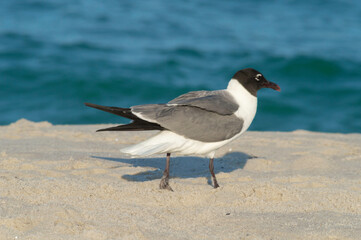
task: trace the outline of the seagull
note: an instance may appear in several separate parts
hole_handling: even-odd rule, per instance
[[[89,103],[85,103],[86,106],[94,108],[130,119],[132,122],[128,124],[97,130],[97,131],[137,131],[160,130],[158,134],[144,141],[132,146],[121,149],[121,152],[135,156],[147,156],[155,154],[166,154],[166,165],[159,185],[160,189],[165,189],[173,191],[169,184],[169,175],[170,159],[171,153],[176,153],[184,155],[202,155],[210,158],[209,167],[213,182],[213,187],[218,189],[219,185],[214,172],[214,166],[213,162],[216,150],[228,143],[236,139],[248,129],[255,116],[257,109],[257,91],[263,88],[269,88],[280,91],[280,87],[276,84],[267,80],[259,71],[251,68],[246,68],[235,73],[229,82],[227,88],[223,90],[207,91],[194,91],[186,93],[164,104],[150,104],[133,106],[129,108],[124,108],[104,106]]]

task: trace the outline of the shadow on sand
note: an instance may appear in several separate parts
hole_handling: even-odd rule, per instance
[[[211,178],[208,166],[209,162],[209,158],[204,158],[190,156],[186,157],[171,157],[170,168],[170,178],[192,178],[205,177],[211,186]],[[133,175],[123,175],[122,178],[128,181],[143,182],[161,178],[162,176],[165,165],[165,156],[162,158],[113,158],[97,156],[90,156],[94,158],[129,164],[135,167],[145,167],[156,168],[153,170],[149,170],[137,173]],[[231,152],[219,158],[215,158],[214,162],[215,172],[216,174],[220,172],[228,173],[238,169],[242,169],[248,160],[256,157],[240,152]]]

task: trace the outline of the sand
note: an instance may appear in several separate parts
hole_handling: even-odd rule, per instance
[[[95,130],[110,125],[52,125],[47,122],[34,123],[23,119],[8,126],[0,126],[0,239],[179,239],[361,239],[361,134],[339,134],[317,133],[300,130],[292,132],[248,132],[232,143],[220,149],[216,154],[215,168],[220,188],[212,189],[208,167],[208,159],[201,157],[175,157],[171,159],[171,177],[170,184],[174,192],[159,189],[159,183],[165,163],[164,156],[154,156],[150,158],[131,158],[118,152],[120,148],[143,140],[157,132],[121,132],[94,133]]]

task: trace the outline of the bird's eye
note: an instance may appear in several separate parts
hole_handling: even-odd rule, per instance
[[[260,80],[262,76],[262,74],[257,74],[255,78],[256,81],[260,81]]]

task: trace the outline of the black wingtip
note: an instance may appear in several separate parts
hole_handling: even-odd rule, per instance
[[[116,128],[118,127],[112,127],[108,128],[105,128],[96,130],[96,132],[111,131],[116,131]]]
[[[96,130],[96,132],[109,131],[133,131],[154,130],[162,130],[166,129],[164,128],[158,124],[154,123],[148,122],[139,118],[135,115],[132,112],[130,108],[125,108],[113,107],[103,106],[95,104],[85,102],[84,105],[90,107],[107,112],[123,117],[133,120],[130,124],[122,125],[117,126],[108,128],[100,129]]]
[[[86,106],[95,108],[101,106],[99,105],[86,102],[83,104]]]

